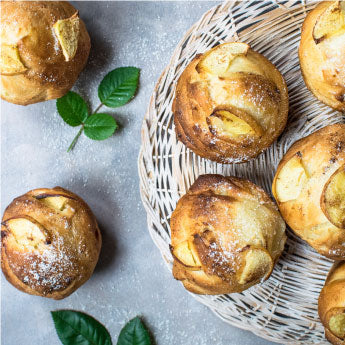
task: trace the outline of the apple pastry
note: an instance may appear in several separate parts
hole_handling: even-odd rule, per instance
[[[335,260],[345,260],[345,124],[336,124],[325,127],[302,139],[293,144],[281,161],[279,165],[273,182],[272,191],[284,219],[296,234],[306,241],[321,254]]]
[[[18,289],[29,294],[58,299],[67,297],[90,278],[98,260],[101,246],[101,235],[95,218],[87,204],[78,196],[60,187],[56,187],[52,189],[35,189],[13,200],[11,204],[7,207],[3,215],[1,231],[2,256],[2,270],[8,281]]]
[[[288,92],[284,79],[275,66],[262,55],[254,51],[246,43],[235,42],[219,45],[206,53],[197,55],[183,72],[177,83],[175,98],[172,107],[177,138],[198,155],[222,163],[240,163],[255,157],[274,142],[283,130],[286,124],[288,113]]]
[[[24,105],[61,97],[72,87],[87,61],[90,49],[90,38],[83,22],[79,17],[77,10],[67,2],[63,1],[1,1],[1,24],[0,28],[1,42],[0,67],[1,83],[1,98],[12,103]]]
[[[345,111],[345,1],[326,1],[318,4],[307,16],[304,22],[302,30],[299,52],[300,65],[305,82],[307,86],[319,100],[331,107],[340,111]]]
[[[268,278],[273,270],[275,264],[283,250],[286,239],[285,230],[285,223],[280,215],[277,207],[262,189],[249,181],[234,177],[226,177],[219,175],[201,175],[182,198],[178,202],[176,208],[171,217],[171,252],[174,258],[173,273],[175,279],[182,281],[185,288],[193,293],[213,295],[227,293],[240,292]]]
[[[328,275],[327,279],[319,297],[318,306],[318,310],[321,321],[325,329],[325,336],[333,345],[341,345],[345,344],[345,261],[339,261],[334,263]]]

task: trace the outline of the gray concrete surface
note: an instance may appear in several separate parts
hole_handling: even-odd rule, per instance
[[[97,105],[97,85],[107,71],[120,66],[133,65],[141,68],[141,85],[137,97],[125,107],[114,110],[103,109],[115,116],[122,128],[111,138],[102,142],[94,142],[82,136],[73,152],[65,153],[77,130],[66,125],[57,114],[54,101],[24,107],[1,102],[2,144],[2,181],[1,185],[2,211],[12,199],[33,188],[59,185],[72,190],[84,198],[92,208],[100,224],[103,235],[103,246],[99,262],[92,278],[74,294],[62,301],[56,301],[28,295],[18,291],[2,277],[1,288],[2,306],[1,340],[3,345],[60,345],[50,315],[51,310],[68,308],[87,312],[105,324],[113,338],[114,345],[120,330],[127,321],[137,315],[143,316],[158,345],[233,345],[272,344],[250,333],[230,326],[219,319],[208,309],[193,299],[171,275],[165,266],[147,231],[145,212],[140,200],[137,167],[137,158],[140,145],[140,127],[154,85],[179,40],[187,29],[216,2],[75,2],[92,38],[92,50],[88,65],[73,89],[90,99],[93,110]]]

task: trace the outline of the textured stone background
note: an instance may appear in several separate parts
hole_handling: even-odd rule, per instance
[[[141,85],[137,97],[125,107],[108,111],[115,116],[122,128],[111,138],[102,142],[93,142],[83,135],[72,153],[65,152],[78,129],[65,125],[57,114],[54,101],[24,107],[1,102],[2,142],[2,211],[13,198],[24,193],[29,189],[59,185],[72,190],[84,198],[92,208],[100,224],[103,235],[103,246],[99,262],[92,278],[76,292],[65,300],[57,301],[27,295],[16,290],[2,277],[2,312],[1,339],[3,345],[60,345],[50,315],[51,310],[68,308],[87,312],[105,324],[113,338],[114,345],[120,330],[127,321],[137,315],[142,315],[155,337],[157,345],[238,345],[271,344],[250,333],[232,327],[221,321],[208,309],[194,300],[171,275],[165,266],[147,231],[146,215],[140,200],[137,167],[137,158],[140,145],[140,127],[154,84],[167,63],[176,45],[186,30],[216,2],[186,2],[74,2],[86,24],[92,39],[92,50],[88,64],[74,88],[89,100],[92,110],[97,106],[97,86],[107,71],[120,66],[133,65],[141,68]]]

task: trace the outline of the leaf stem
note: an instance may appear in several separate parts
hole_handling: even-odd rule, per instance
[[[96,109],[92,114],[94,114],[98,112],[99,110],[103,105],[103,103],[100,103],[98,107]]]
[[[70,145],[67,151],[68,152],[70,152],[74,147],[84,128],[84,124],[83,123],[80,129]]]

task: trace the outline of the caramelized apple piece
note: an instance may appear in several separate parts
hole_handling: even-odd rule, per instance
[[[26,218],[13,218],[6,221],[5,225],[9,231],[12,236],[8,238],[10,242],[12,239],[12,245],[17,246],[22,250],[30,248],[34,248],[36,249],[43,245],[47,244],[47,235],[43,227],[38,223],[33,220]]]
[[[318,44],[323,41],[323,40],[332,36],[340,33],[345,30],[345,1],[334,1],[318,18],[313,29],[313,38],[316,44]]]
[[[77,51],[79,34],[80,24],[78,13],[73,14],[70,18],[59,20],[54,24],[54,30],[60,44],[66,61],[69,61],[73,59]]]
[[[246,54],[250,48],[248,44],[237,42],[233,43],[227,43],[216,46],[215,48],[204,54],[196,67],[198,72],[205,72],[220,76],[227,72],[231,64],[236,57],[242,55]]]
[[[342,166],[332,175],[326,184],[323,191],[321,199],[321,207],[324,213],[331,223],[340,228],[345,229],[345,166]]]
[[[269,253],[266,249],[256,248],[248,248],[245,252],[245,265],[240,275],[239,280],[239,284],[244,284],[255,281],[259,280],[263,280],[267,278],[271,273],[273,269],[274,265],[273,261]]]
[[[244,115],[245,119],[239,117],[229,111],[225,110],[217,110],[206,119],[209,125],[210,131],[214,134],[219,136],[223,136],[231,138],[236,138],[240,136],[247,135],[256,135],[256,130],[252,127],[258,127],[254,120],[249,117],[248,115]]]
[[[339,314],[338,314],[331,317],[329,321],[329,328],[334,335],[341,339],[344,339],[345,335],[345,314],[343,313]]]
[[[0,73],[3,75],[13,75],[22,73],[26,71],[27,69],[23,64],[20,58],[20,57],[17,45],[12,45],[2,44],[1,46],[0,65]]]
[[[171,250],[173,255],[181,264],[190,269],[199,270],[201,269],[201,263],[198,257],[198,255],[194,247],[192,242],[188,240],[185,241],[179,244]]]
[[[59,212],[63,215],[67,217],[71,217],[74,214],[75,210],[68,204],[69,198],[59,195],[44,195],[44,194],[36,197],[39,201]]]
[[[297,199],[300,194],[303,187],[308,179],[307,173],[303,165],[302,160],[298,155],[296,155],[288,161],[280,170],[275,182],[275,191],[276,197],[279,202],[285,202]]]
[[[322,47],[322,51],[325,61],[322,67],[322,73],[325,81],[330,84],[335,86],[339,86],[340,102],[344,93],[345,95],[345,86],[344,82],[345,78],[345,25],[344,27],[343,34],[339,35],[333,36],[329,39],[324,40],[321,45]]]

